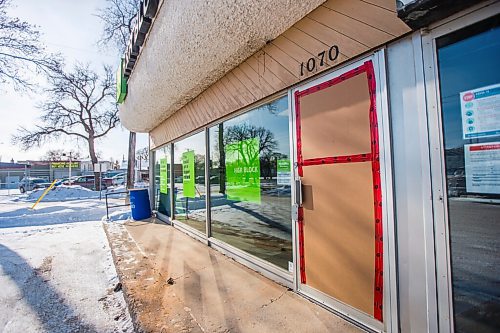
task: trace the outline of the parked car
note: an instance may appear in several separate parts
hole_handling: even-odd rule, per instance
[[[195,182],[198,184],[204,184],[205,182],[205,177],[203,176],[198,176],[195,178]]]
[[[451,197],[456,197],[467,194],[466,185],[466,176],[464,167],[459,169],[455,170],[452,174],[448,174],[447,176],[448,188],[448,195]]]
[[[120,173],[116,174],[111,177],[104,177],[102,180],[103,187],[108,187],[113,186],[122,185],[126,183],[126,174],[124,173]]]
[[[70,178],[72,183],[80,176],[72,176],[71,178],[65,177],[67,178],[62,178],[56,181],[54,185],[56,186],[63,185],[68,185],[69,183]]]
[[[51,183],[46,180],[42,178],[28,177],[24,177],[19,183],[19,189],[21,193],[25,193],[27,191],[31,191],[37,189],[49,187]]]
[[[93,175],[89,175],[85,176],[80,176],[75,179],[71,179],[71,185],[77,185],[90,189],[95,189],[95,176]],[[69,185],[69,180],[67,180],[67,181],[62,184],[66,185]]]
[[[122,170],[108,170],[108,171],[104,173],[106,178],[112,178],[114,176],[124,174],[126,173]]]
[[[123,185],[126,183],[127,179],[126,174],[122,173],[123,174],[118,174],[112,177],[111,176],[112,181],[112,185],[115,186]]]

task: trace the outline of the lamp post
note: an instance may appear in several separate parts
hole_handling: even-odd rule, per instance
[[[69,181],[69,186],[71,186],[71,181],[72,165],[72,153],[70,150],[69,155],[69,178],[68,183]],[[66,153],[63,153],[63,156],[67,156]]]

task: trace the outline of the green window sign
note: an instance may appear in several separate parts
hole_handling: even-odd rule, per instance
[[[167,159],[166,158],[162,158],[161,160],[160,158],[160,193],[167,194],[168,194],[168,186],[169,182],[168,167]]]
[[[194,151],[187,151],[182,154],[182,162],[183,184],[183,196],[189,198],[195,198],[196,191],[195,190],[195,167],[194,160],[195,158]]]
[[[261,203],[260,182],[260,168],[259,141],[258,137],[249,139],[243,140],[225,145],[225,159],[227,183],[226,186],[226,192],[228,199],[233,200],[252,202],[257,203]]]
[[[116,75],[116,87],[117,91],[116,95],[117,103],[123,103],[126,97],[127,93],[127,82],[124,76],[123,70],[124,66],[124,59],[122,58],[118,69]]]
[[[289,159],[280,159],[278,160],[277,161],[277,185],[290,185],[291,183],[291,164]]]

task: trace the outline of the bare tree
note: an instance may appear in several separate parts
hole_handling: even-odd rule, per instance
[[[243,164],[249,166],[253,165],[258,158],[262,166],[271,168],[271,163],[265,164],[268,155],[272,155],[278,147],[278,143],[274,136],[273,132],[261,126],[257,126],[244,123],[243,124],[235,125],[225,128],[220,124],[218,130],[218,138],[215,142],[214,147],[215,154],[214,159],[219,161],[218,165],[219,173],[220,193],[225,193],[226,187],[225,183],[226,181],[226,154],[230,153],[238,152]],[[249,140],[254,138],[258,140],[258,147],[252,144]],[[270,174],[270,170],[265,172]]]
[[[32,72],[40,73],[60,68],[60,65],[62,61],[60,55],[47,54],[43,46],[39,41],[40,37],[40,33],[32,25],[17,18],[7,16],[7,9],[12,2],[9,0],[0,0],[0,84],[4,84],[11,83],[15,90],[33,89],[34,83],[28,79],[27,73]]]
[[[99,45],[108,47],[111,46],[116,47],[120,54],[124,53],[133,27],[135,22],[139,4],[139,0],[106,0],[106,7],[98,10],[96,16],[100,18],[104,23],[103,32],[98,42]]]
[[[104,23],[103,32],[98,44],[102,46],[112,46],[116,48],[119,54],[124,54],[136,19],[139,4],[139,0],[106,0],[106,7],[99,10],[96,16],[100,18]],[[128,160],[127,169],[127,188],[132,188],[134,183],[135,156],[136,136],[136,132],[129,132],[129,139]]]
[[[259,127],[243,123],[243,124],[231,126],[225,129],[224,136],[224,144],[225,148],[228,144],[238,143],[242,141],[254,138],[258,138],[259,144],[258,152],[254,152],[257,156],[273,152],[277,147],[277,142],[274,136],[273,132],[263,127]]]
[[[39,106],[42,112],[41,121],[34,129],[28,129],[21,127],[13,138],[13,143],[21,145],[23,149],[29,149],[35,146],[39,146],[46,141],[64,136],[69,138],[82,139],[88,144],[90,158],[93,164],[99,162],[95,147],[96,140],[105,137],[119,122],[118,111],[115,99],[115,85],[113,69],[104,65],[104,74],[102,78],[87,65],[76,64],[71,72],[60,70],[53,72],[48,76],[49,86],[46,90],[48,100]]]
[[[46,152],[41,158],[42,160],[49,161],[60,161],[64,159],[65,159],[65,151],[62,149],[51,149]],[[71,156],[73,160],[78,160],[82,158],[80,152],[73,150],[72,150],[68,153],[72,155]]]
[[[149,158],[149,150],[147,146],[136,151],[136,155],[138,159],[144,160],[148,160]]]

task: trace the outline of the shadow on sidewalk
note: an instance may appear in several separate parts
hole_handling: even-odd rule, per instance
[[[31,307],[47,332],[97,332],[97,329],[91,324],[87,323],[81,319],[72,307],[66,303],[64,299],[47,281],[46,271],[40,267],[39,269],[32,268],[29,263],[17,253],[4,245],[0,244],[0,265],[5,275],[15,282],[22,295],[22,300]]]

